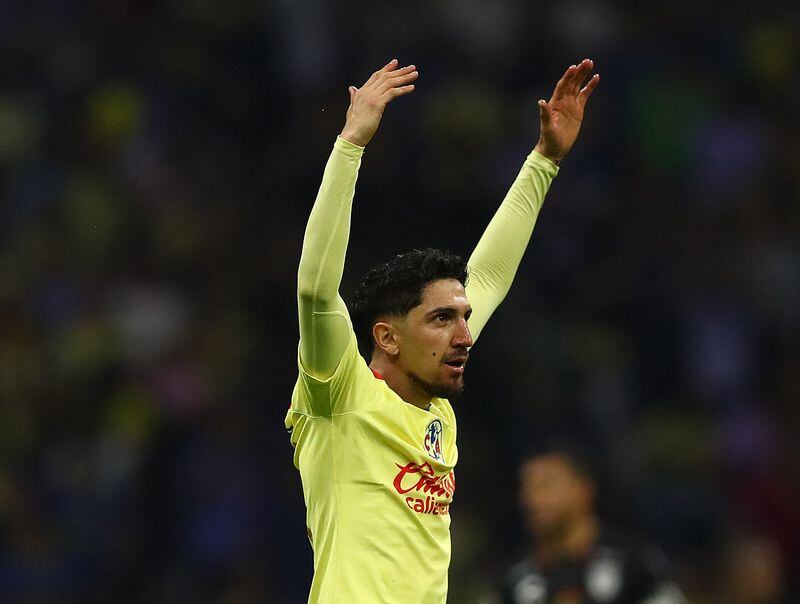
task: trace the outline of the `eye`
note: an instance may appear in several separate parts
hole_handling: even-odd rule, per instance
[[[446,322],[448,319],[448,315],[445,313],[439,313],[436,317],[436,321],[441,322]]]

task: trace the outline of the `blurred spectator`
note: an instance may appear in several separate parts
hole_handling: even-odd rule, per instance
[[[729,539],[723,559],[723,569],[719,591],[719,601],[729,604],[789,604],[784,594],[784,580],[779,550],[776,544],[768,538],[755,534],[740,534]]]
[[[595,478],[588,462],[583,455],[570,447],[556,446],[541,451],[525,460],[520,469],[520,501],[533,542],[528,555],[508,572],[503,598],[503,604],[544,604],[639,603],[680,604],[686,601],[670,577],[666,561],[656,548],[638,542],[624,533],[601,522],[595,508]]]

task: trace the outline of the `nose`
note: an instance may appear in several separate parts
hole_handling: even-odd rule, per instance
[[[469,348],[473,346],[473,341],[469,327],[466,319],[462,318],[458,321],[458,325],[453,336],[452,345],[454,347],[462,347]]]

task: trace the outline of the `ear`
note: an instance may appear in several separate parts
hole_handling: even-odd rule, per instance
[[[396,326],[389,322],[381,322],[374,323],[372,331],[376,348],[382,351],[390,357],[398,356],[400,349]]]

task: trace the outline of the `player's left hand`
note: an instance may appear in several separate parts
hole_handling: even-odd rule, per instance
[[[577,138],[583,118],[586,103],[599,82],[600,77],[597,73],[582,87],[583,83],[594,67],[593,61],[585,58],[580,64],[570,66],[558,82],[549,101],[538,100],[540,115],[540,137],[535,149],[541,154],[555,162],[560,161],[568,152]]]

